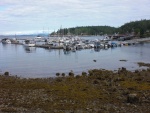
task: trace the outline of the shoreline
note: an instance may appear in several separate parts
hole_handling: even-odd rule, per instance
[[[81,113],[86,112],[91,113],[96,112],[94,113],[103,112],[121,112],[125,113],[130,112],[134,112],[139,113],[139,111],[145,112],[145,113],[150,111],[150,108],[147,106],[150,106],[150,64],[139,62],[139,66],[146,66],[149,68],[145,70],[136,70],[133,72],[126,70],[126,68],[121,68],[116,72],[108,70],[101,70],[97,69],[89,70],[89,73],[84,72],[80,75],[75,76],[71,71],[68,76],[64,75],[57,74],[58,76],[54,78],[34,78],[36,79],[30,78],[28,79],[15,76],[8,76],[6,72],[5,75],[0,75],[0,110],[2,113],[7,112],[13,112],[17,113],[24,112],[34,112],[39,113],[54,112],[52,113],[76,112]]]
[[[39,73],[36,77],[36,74],[34,74],[30,75],[30,73],[27,77],[26,75],[28,74],[22,74],[24,75],[19,74],[18,76],[18,74],[14,74],[8,70],[6,71],[4,71],[0,70],[0,75],[5,75],[3,74],[7,72],[8,74],[9,72],[9,76],[16,76],[22,78],[29,79],[27,78],[32,79],[37,79],[35,78],[39,79],[42,78],[40,79],[45,78],[53,78],[57,77],[58,72],[60,76],[61,75],[64,74],[68,76],[69,76],[70,71],[71,72],[76,76],[76,75],[80,75],[84,72],[88,73],[88,71],[96,69],[97,70],[104,70],[109,71],[116,72],[122,68],[124,68],[129,71],[132,72],[136,71],[136,70],[140,71],[145,70],[149,68],[149,65],[145,65],[148,63],[142,62],[135,62],[136,65],[137,63],[138,68],[133,69],[133,66],[132,69],[129,69],[125,67],[119,67],[116,69],[111,69],[99,68],[87,69],[85,70],[87,71],[83,70],[79,72],[74,72],[74,70],[70,70],[69,72],[69,70],[66,72],[59,72],[59,71],[52,74],[51,73],[49,77],[48,75],[46,76],[40,77]],[[122,59],[118,61],[122,62],[126,62],[128,61],[124,59]]]

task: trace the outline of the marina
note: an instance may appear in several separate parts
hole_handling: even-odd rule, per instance
[[[102,45],[105,43],[99,43],[100,47],[92,46],[88,47],[84,45],[91,43],[98,41],[105,42],[101,40],[105,37],[81,37],[80,42],[82,39],[82,43],[78,43],[78,46],[83,44],[82,48],[77,47],[74,49],[65,50],[63,46],[52,46],[51,44],[47,45],[44,41],[40,42],[40,41],[36,42],[35,46],[33,47],[24,46],[22,42],[25,41],[20,39],[19,39],[17,44],[13,44],[13,42],[10,44],[6,44],[0,43],[0,73],[5,73],[3,72],[8,71],[13,75],[17,75],[19,76],[29,78],[27,77],[33,78],[40,77],[54,77],[58,72],[60,73],[64,73],[68,74],[68,72],[72,70],[75,74],[79,74],[83,72],[83,71],[87,72],[90,69],[101,69],[116,70],[121,67],[124,67],[130,70],[140,69],[138,65],[137,66],[137,62],[144,62],[148,63],[150,60],[149,55],[150,55],[149,51],[150,45],[150,43],[143,43],[143,40],[144,40],[148,41],[150,38],[144,39],[138,40],[140,39],[125,41],[110,41],[106,44],[115,44],[112,46],[108,45],[106,46]],[[126,60],[126,62],[120,61],[122,60]],[[139,42],[142,41],[142,43]],[[99,40],[94,40],[97,39]],[[91,41],[86,41],[89,40]]]
[[[0,113],[150,113],[150,86],[150,9],[150,0],[139,0],[135,1],[123,0],[91,0],[50,0],[1,0],[0,5],[0,73]]]

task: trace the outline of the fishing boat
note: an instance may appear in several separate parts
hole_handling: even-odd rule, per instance
[[[24,46],[30,47],[34,47],[35,46],[35,42],[31,40],[25,40]]]

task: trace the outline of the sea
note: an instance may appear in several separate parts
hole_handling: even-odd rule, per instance
[[[124,67],[129,70],[133,71],[137,69],[144,69],[147,67],[139,67],[137,63],[138,62],[150,63],[150,43],[138,43],[134,45],[117,47],[106,49],[89,49],[77,50],[76,52],[72,52],[72,51],[67,52],[61,49],[48,49],[32,47],[24,47],[23,45],[7,44],[2,44],[0,41],[0,72],[1,74],[7,71],[12,75],[16,75],[23,78],[40,78],[55,77],[57,72],[61,73],[65,73],[67,76],[70,71],[73,71],[77,76],[77,74],[81,74],[83,72],[88,72],[88,70],[95,69],[101,69],[114,70],[112,71],[118,70],[118,68]],[[90,37],[81,37],[81,38],[90,40],[101,39],[104,37],[100,36],[92,36]],[[32,38],[34,37],[32,36],[20,36],[19,39]],[[0,39],[5,38],[4,36],[1,36]],[[14,36],[10,36],[9,38],[14,38]],[[119,61],[121,60],[127,60],[125,61]]]

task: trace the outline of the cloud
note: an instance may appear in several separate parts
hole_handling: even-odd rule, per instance
[[[37,0],[33,1],[29,0],[0,0],[0,22],[1,26],[0,31],[5,31],[5,32],[13,30],[17,31],[22,30],[39,30],[44,27],[49,27],[50,29],[57,30],[62,25],[65,27],[71,27],[89,25],[107,25],[116,26],[116,27],[121,25],[132,20],[146,19],[150,19],[150,9],[149,11],[150,1],[148,0],[122,0],[118,1],[114,0],[60,0]]]

